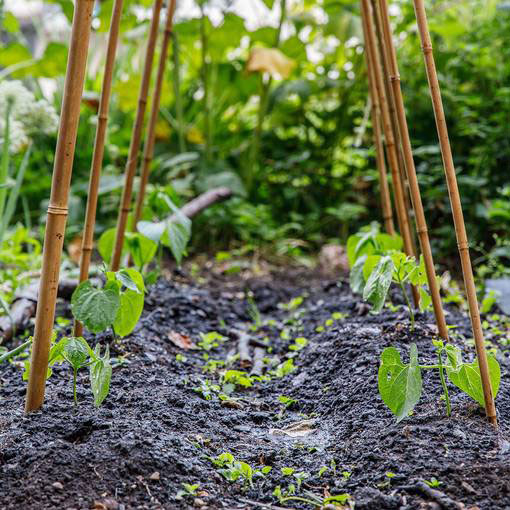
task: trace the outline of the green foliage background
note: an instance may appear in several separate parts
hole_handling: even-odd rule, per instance
[[[212,250],[244,244],[256,248],[269,246],[279,254],[298,255],[331,240],[345,242],[347,235],[372,220],[380,220],[377,176],[369,123],[366,119],[367,87],[358,3],[351,0],[288,0],[280,39],[275,25],[254,28],[231,9],[234,2],[223,0],[198,1],[195,18],[179,8],[161,108],[152,184],[164,187],[178,204],[219,183],[234,187],[236,198],[208,209],[193,224],[193,249]],[[494,237],[507,233],[510,220],[510,10],[506,4],[492,0],[436,0],[427,3],[438,68],[469,236],[474,243],[482,245],[482,256],[494,248],[493,255],[508,263],[508,245]],[[432,111],[411,1],[390,1],[399,44],[397,48],[403,89],[421,188],[435,251],[445,263],[457,252]],[[116,66],[98,221],[98,233],[114,224],[136,103],[151,1],[126,1],[120,48]],[[0,65],[10,78],[21,79],[33,90],[42,94],[41,79],[55,81],[53,100],[59,109],[67,49],[65,38],[48,39],[40,57],[35,58],[29,36],[34,27],[23,25],[8,11],[3,8]],[[97,5],[87,79],[74,167],[69,235],[74,236],[82,227],[96,118],[95,102],[100,92],[105,45],[112,0],[105,0]],[[49,192],[55,139],[39,140],[21,193],[30,200],[32,221],[37,224],[43,216]],[[268,87],[261,76],[244,70],[252,47],[274,47],[277,40],[281,52],[296,63],[288,79],[273,77]],[[261,125],[259,153],[253,158],[253,146],[257,131],[260,97],[266,89],[267,108]],[[58,4],[69,20],[73,9],[71,0],[51,0],[47,4]],[[281,0],[259,0],[274,9],[276,20]],[[175,96],[176,54],[179,65],[179,96]]]

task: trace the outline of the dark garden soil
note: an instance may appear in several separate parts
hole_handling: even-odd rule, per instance
[[[410,341],[417,342],[422,363],[435,361],[431,344],[433,316],[420,314],[415,332],[410,333],[406,314],[402,309],[373,316],[347,285],[302,272],[291,275],[287,272],[256,278],[211,276],[199,286],[182,278],[156,283],[147,297],[144,316],[133,334],[111,349],[119,364],[114,368],[110,395],[99,410],[93,407],[86,369],[79,377],[79,410],[73,410],[70,369],[58,366],[49,380],[43,411],[25,417],[23,409],[25,387],[18,362],[1,366],[0,451],[0,509],[137,509],[314,508],[308,503],[293,500],[281,505],[272,494],[278,484],[284,492],[290,483],[298,484],[293,475],[283,476],[281,468],[294,468],[296,473],[308,473],[296,495],[303,497],[350,493],[357,510],[412,509],[510,509],[510,386],[508,350],[495,343],[502,366],[502,384],[497,400],[500,424],[499,433],[487,424],[482,410],[466,396],[451,386],[453,417],[446,419],[437,373],[424,374],[424,394],[413,415],[398,425],[377,394],[378,357],[385,346],[396,345],[407,354]],[[295,371],[284,377],[255,382],[252,388],[234,390],[228,401],[221,401],[213,389],[210,401],[194,389],[207,380],[218,384],[223,366],[216,373],[205,372],[204,350],[178,348],[169,338],[187,334],[196,345],[200,332],[218,331],[229,339],[209,352],[209,360],[223,360],[236,352],[238,328],[248,331],[258,308],[262,321],[275,320],[251,337],[260,341],[267,337],[272,351],[265,355],[285,361],[287,354],[295,352]],[[252,485],[227,481],[209,459],[227,451],[256,469],[271,465],[269,474],[255,477]],[[467,315],[450,309],[446,320],[457,326],[455,340],[469,356],[473,349],[461,337],[471,338]],[[201,484],[195,495],[175,499],[183,484]],[[277,306],[303,295],[303,304],[293,311]],[[288,351],[297,336],[309,339],[302,351]],[[297,401],[287,408],[278,400],[283,395]],[[432,489],[425,482],[436,478],[440,484]],[[253,293],[253,300],[247,299],[247,289]],[[229,369],[240,369],[238,360]]]

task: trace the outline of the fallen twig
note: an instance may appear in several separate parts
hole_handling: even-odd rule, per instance
[[[265,364],[264,359],[266,352],[265,348],[259,347],[255,347],[254,351],[253,362],[253,366],[250,375],[262,376]]]

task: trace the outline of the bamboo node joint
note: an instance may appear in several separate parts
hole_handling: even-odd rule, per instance
[[[427,54],[432,53],[433,49],[433,48],[431,44],[426,44],[421,46],[423,53]]]
[[[459,250],[462,251],[470,250],[469,249],[469,243],[467,242],[459,242],[457,245]]]
[[[399,82],[400,80],[401,79],[399,74],[393,74],[395,75],[390,75],[390,77],[389,77],[391,82]]]
[[[47,210],[48,214],[55,215],[67,216],[68,212],[68,208],[66,207],[62,207],[50,205]]]

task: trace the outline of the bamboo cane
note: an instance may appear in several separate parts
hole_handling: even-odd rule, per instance
[[[367,24],[371,25],[375,22],[372,29],[377,43],[377,49],[380,59],[383,76],[384,91],[386,95],[392,132],[397,149],[398,163],[398,171],[396,177],[399,181],[402,192],[404,206],[403,207],[407,220],[410,225],[410,213],[411,209],[407,192],[405,174],[406,174],[405,163],[402,152],[401,140],[397,117],[393,90],[388,80],[384,79],[389,68],[389,53],[387,47],[384,43],[381,29],[380,18],[372,7],[374,0],[372,0],[372,5],[368,6],[367,19]],[[413,230],[410,226],[410,241],[409,252],[406,251],[407,255],[413,256],[417,259],[417,253]],[[411,286],[413,301],[415,307],[419,307],[420,299],[418,290],[416,286]]]
[[[150,26],[142,78],[140,88],[137,108],[125,170],[125,181],[117,223],[115,243],[111,263],[111,270],[116,271],[119,269],[121,258],[127,220],[131,207],[131,203],[133,183],[136,171],[146,108],[156,41],[157,37],[162,0],[155,0],[152,14],[152,18]]]
[[[137,196],[135,212],[131,228],[132,232],[136,230],[136,226],[141,217],[142,210],[150,171],[150,167],[153,159],[155,139],[156,124],[158,119],[161,96],[169,44],[172,35],[173,21],[176,5],[176,0],[170,0],[168,4],[165,29],[161,45],[161,49],[156,82],[154,90],[150,116],[147,132],[147,137],[145,142],[142,163],[141,179],[139,191]]]
[[[123,4],[123,0],[115,0],[111,18],[110,29],[108,39],[105,65],[98,117],[89,183],[84,232],[82,241],[80,261],[80,282],[88,279],[90,263],[93,246],[94,231],[98,198],[98,192],[103,159],[108,117],[109,106],[114,66],[119,34],[121,16]],[[83,336],[83,326],[79,321],[75,321],[74,330],[74,336]]]
[[[402,145],[412,202],[415,214],[418,237],[427,275],[427,279],[439,335],[444,339],[448,340],[448,332],[441,301],[439,287],[437,282],[434,264],[428,233],[414,161],[401,88],[396,53],[392,37],[388,8],[386,0],[378,0],[378,6],[381,14],[384,42],[390,53],[389,80],[393,90]]]
[[[26,412],[37,410],[43,403],[50,345],[55,312],[56,298],[58,287],[61,257],[68,211],[68,199],[76,139],[85,74],[94,0],[76,0],[75,6],[63,98],[58,138],[55,154],[51,193],[45,233],[41,280],[34,335],[30,371],[25,408]]]
[[[365,53],[370,97],[372,102],[371,115],[376,153],[376,163],[379,175],[380,185],[380,196],[382,213],[386,232],[391,235],[395,234],[393,219],[392,208],[387,175],[381,129],[381,113],[379,100],[374,82],[372,65],[368,52]]]
[[[373,75],[377,95],[378,95],[381,108],[384,133],[385,137],[387,154],[390,168],[391,169],[396,211],[400,232],[402,236],[404,245],[404,250],[407,255],[413,256],[411,235],[408,215],[404,203],[402,184],[399,173],[397,149],[391,125],[391,120],[388,103],[388,99],[385,93],[384,84],[379,56],[376,51],[376,45],[374,29],[373,25],[370,21],[370,6],[368,0],[361,0],[361,5],[362,21],[366,38],[365,45],[369,55],[369,59],[372,64]],[[416,291],[413,289],[413,296]]]
[[[486,414],[492,424],[497,426],[497,418],[490,378],[487,357],[484,342],[484,336],[481,323],[477,298],[470,257],[468,240],[464,221],[461,201],[457,183],[456,174],[442,101],[441,93],[435,63],[426,13],[423,0],[414,0],[414,6],[424,57],[426,70],[440,145],[453,216],[458,248],[460,256],[476,349],[484,396]]]
[[[392,87],[388,80],[384,78],[384,84],[387,97],[393,133],[398,149],[399,175],[401,180],[403,192],[405,209],[408,213],[408,217],[411,218],[413,212],[411,206],[409,196],[409,189],[406,175],[405,162],[402,151],[402,147],[394,96]],[[371,9],[375,23],[375,32],[379,54],[381,55],[381,64],[383,71],[383,77],[388,77],[388,73],[390,57],[388,49],[384,41],[382,30],[382,23],[379,12],[375,5],[376,0],[371,0]],[[414,229],[411,229],[411,238],[413,254],[417,259],[417,250]],[[416,291],[412,295],[417,306],[419,302],[419,297]]]

